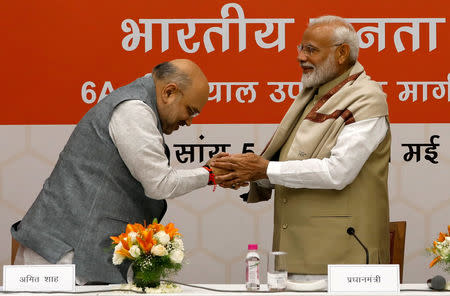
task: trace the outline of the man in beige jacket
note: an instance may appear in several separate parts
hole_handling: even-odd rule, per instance
[[[290,108],[261,156],[250,153],[234,155],[216,160],[210,165],[233,171],[221,176],[217,176],[216,181],[226,187],[235,188],[252,180],[249,194],[243,199],[250,203],[264,201],[271,198],[272,189],[275,189],[273,250],[287,251],[288,255],[288,270],[289,274],[316,275],[320,278],[327,274],[327,264],[363,264],[367,261],[365,251],[354,238],[347,233],[348,228],[353,228],[359,238],[368,249],[370,263],[389,263],[389,212],[387,183],[390,152],[390,136],[386,95],[375,81],[371,80],[357,60],[358,54],[358,37],[353,27],[342,18],[331,16],[324,16],[311,21],[298,48],[298,60],[303,70],[303,89]]]

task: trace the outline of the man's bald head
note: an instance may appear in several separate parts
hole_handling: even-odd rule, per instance
[[[165,62],[158,65],[153,69],[152,74],[155,83],[157,95],[157,106],[164,133],[169,134],[180,126],[186,125],[190,125],[193,117],[199,113],[208,100],[209,88],[207,79],[203,72],[198,65],[191,61],[186,59],[176,59],[169,62]]]
[[[194,91],[198,92],[198,95],[204,99],[206,104],[209,93],[209,88],[208,81],[205,75],[198,65],[192,61],[187,59],[176,59],[169,62],[179,69],[184,73],[191,79],[192,83],[191,87],[192,87]]]

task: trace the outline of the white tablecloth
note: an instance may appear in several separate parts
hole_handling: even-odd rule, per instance
[[[243,295],[241,296],[267,295],[332,295],[325,292],[277,292],[257,293],[245,290],[245,285],[227,284],[198,284],[198,286],[220,290],[232,291],[237,290],[242,292],[219,292],[185,286],[181,286],[182,290],[182,293],[172,294],[161,294],[164,295],[190,296],[199,295],[205,296],[209,295],[213,296],[222,295]],[[97,295],[101,296],[102,295],[144,295],[139,293],[129,292],[123,292],[119,291],[115,292],[109,291],[115,289],[120,289],[122,285],[110,285],[106,286],[76,286],[76,292],[82,292],[82,294],[72,293],[52,293],[51,295],[86,295],[90,296]],[[439,291],[439,292],[428,290],[427,284],[401,284],[401,291],[399,295],[433,295],[437,296],[444,295],[450,295],[450,291]],[[7,295],[50,295],[45,293],[15,293]],[[260,291],[267,291],[267,285],[262,285]],[[372,295],[387,295],[385,294],[381,294],[373,293]],[[409,291],[411,290],[426,290],[424,291]],[[3,287],[0,287],[0,291],[3,291]],[[0,296],[4,293],[0,292]]]

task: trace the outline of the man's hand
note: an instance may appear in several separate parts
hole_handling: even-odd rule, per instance
[[[269,161],[253,153],[248,153],[244,154],[238,154],[217,158],[211,161],[210,165],[213,167],[229,171],[229,173],[216,176],[216,182],[221,186],[227,188],[234,188],[243,184],[249,185],[247,182],[268,178],[266,172]]]
[[[226,152],[221,152],[216,154],[211,158],[211,159],[207,161],[206,165],[211,166],[211,162],[222,157],[230,156],[230,154]]]
[[[229,174],[231,171],[224,169],[216,167],[211,164],[213,160],[219,159],[223,157],[230,156],[230,154],[225,152],[221,152],[213,156],[207,163],[207,164],[212,170],[215,176],[220,176]],[[240,187],[244,187],[249,185],[249,183],[247,182],[242,182],[244,183],[231,184],[233,185],[226,186],[219,184],[220,186],[224,188],[239,189]]]
[[[223,157],[231,156],[230,155],[230,154],[225,152],[221,152],[219,153],[214,155],[206,164],[207,165],[211,168],[215,176],[225,175],[226,174],[230,173],[230,171],[225,169],[221,169],[212,165],[212,162]]]

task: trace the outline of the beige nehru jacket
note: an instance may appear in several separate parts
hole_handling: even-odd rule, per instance
[[[348,227],[353,227],[361,240],[368,247],[370,263],[389,263],[389,248],[388,231],[389,213],[387,183],[388,167],[390,152],[390,131],[370,156],[353,182],[341,190],[319,189],[297,189],[276,185],[275,192],[273,249],[288,252],[288,269],[289,273],[310,274],[327,274],[327,264],[350,264],[365,263],[365,252],[354,238],[348,235],[346,231]],[[377,83],[371,80],[360,64],[356,63],[350,70],[333,81],[328,94],[323,94],[322,87],[309,106],[305,108],[312,98],[316,91],[310,88],[304,89],[294,102],[286,114],[262,156],[270,160],[279,153],[280,161],[289,160],[303,160],[313,158],[321,159],[330,157],[330,152],[344,126],[359,121],[388,115],[386,96]],[[271,191],[252,183],[247,202],[257,202],[270,199]]]

